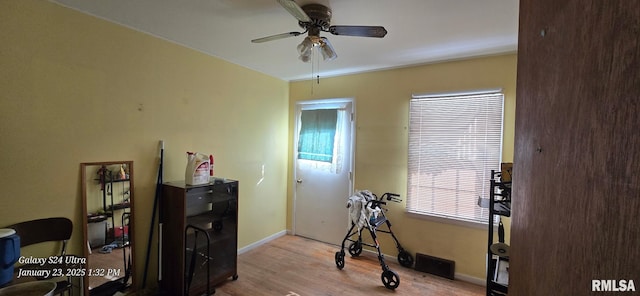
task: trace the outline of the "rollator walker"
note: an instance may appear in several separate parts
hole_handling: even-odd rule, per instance
[[[384,257],[380,250],[380,246],[376,234],[377,231],[390,234],[394,240],[399,253],[397,257],[399,264],[405,267],[412,267],[413,263],[413,258],[409,252],[405,251],[392,231],[390,222],[385,215],[385,210],[381,206],[386,205],[386,201],[400,202],[399,195],[392,193],[385,193],[378,198],[376,195],[366,190],[358,191],[348,200],[347,205],[349,211],[352,224],[345,237],[342,242],[340,251],[335,253],[335,262],[338,269],[343,269],[345,265],[345,244],[347,240],[351,242],[348,248],[349,254],[353,257],[359,256],[362,252],[364,246],[374,247],[377,251],[379,261],[382,268],[381,280],[385,287],[392,290],[398,287],[400,282],[398,274],[389,268],[385,262]],[[367,228],[374,243],[367,243],[362,241],[362,229]],[[377,229],[384,224],[388,230]]]

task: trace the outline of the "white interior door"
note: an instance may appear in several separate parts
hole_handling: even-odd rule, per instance
[[[294,234],[329,243],[340,244],[346,233],[349,223],[346,202],[353,191],[352,179],[353,175],[353,104],[351,100],[326,100],[307,103],[298,103],[296,110],[296,132],[294,141],[295,183],[294,226]]]

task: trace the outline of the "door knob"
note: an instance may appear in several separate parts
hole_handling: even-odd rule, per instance
[[[302,183],[302,179],[298,179],[295,181],[299,184],[301,184]]]

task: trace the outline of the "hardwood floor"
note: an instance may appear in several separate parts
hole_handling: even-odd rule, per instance
[[[286,235],[240,255],[238,259],[238,280],[226,282],[216,287],[216,296],[229,295],[305,296],[310,295],[434,295],[440,296],[447,295],[455,296],[476,295],[484,295],[484,287],[464,282],[450,280],[402,267],[391,258],[386,261],[388,266],[400,276],[400,285],[394,290],[386,289],[381,281],[381,268],[375,255],[365,251],[360,257],[352,258],[346,249],[345,267],[340,271],[336,266],[334,256],[339,247],[300,237]]]

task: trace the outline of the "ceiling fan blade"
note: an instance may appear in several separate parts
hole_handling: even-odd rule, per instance
[[[302,32],[290,32],[286,33],[283,33],[265,37],[254,39],[250,41],[253,43],[261,43],[269,41],[281,39],[291,37],[298,36],[304,33]]]
[[[284,7],[287,11],[297,19],[302,22],[306,23],[311,22],[311,19],[294,0],[277,0],[280,5]]]
[[[329,31],[331,34],[338,35],[354,36],[365,37],[373,37],[380,38],[384,37],[387,33],[387,31],[384,27],[380,26],[347,26],[341,25],[339,26],[330,26]]]

